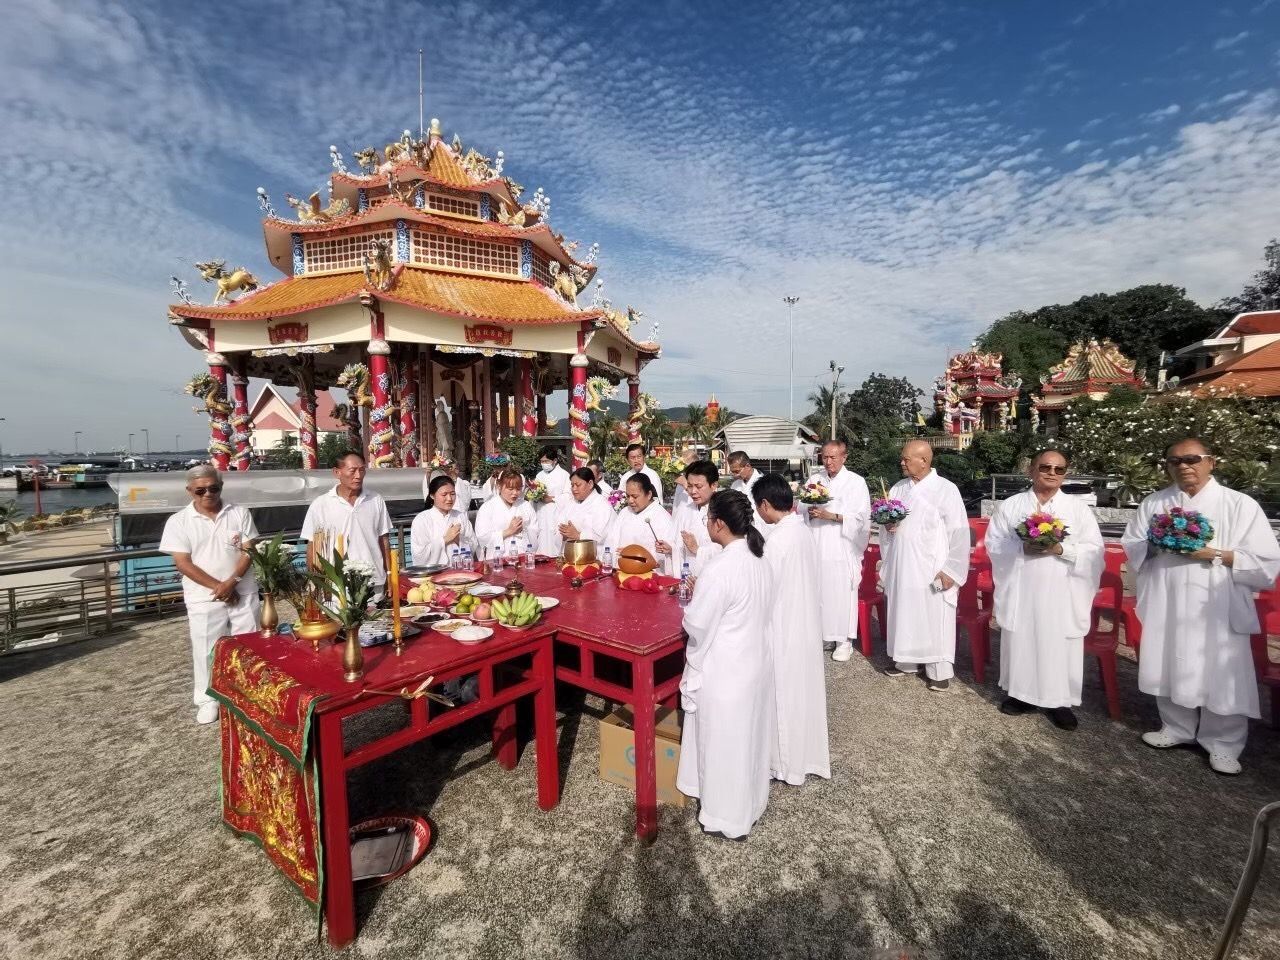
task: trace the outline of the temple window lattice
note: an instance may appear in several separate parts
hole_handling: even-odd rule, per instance
[[[327,239],[305,241],[304,250],[307,273],[363,268],[371,241],[378,239],[386,239],[394,244],[395,232],[391,229]]]
[[[465,217],[475,219],[481,219],[481,207],[479,201],[427,192],[425,198],[427,209],[449,215]]]
[[[520,277],[519,247],[515,244],[489,241],[451,235],[443,232],[425,229],[413,229],[411,233],[411,261],[425,265]]]

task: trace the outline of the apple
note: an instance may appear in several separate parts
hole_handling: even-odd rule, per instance
[[[473,611],[474,618],[485,620],[492,619],[492,615],[491,604],[487,602],[481,602]]]

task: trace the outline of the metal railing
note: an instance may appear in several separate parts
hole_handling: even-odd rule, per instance
[[[130,549],[78,554],[65,557],[0,564],[0,655],[84,640],[138,620],[172,615],[184,611],[181,578],[168,555],[159,551]],[[68,580],[9,585],[4,582],[9,576],[86,567]],[[403,558],[408,544],[408,524],[395,524],[392,542]],[[296,540],[298,531],[285,531],[286,540]]]

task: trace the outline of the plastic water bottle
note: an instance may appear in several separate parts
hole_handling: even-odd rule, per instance
[[[459,547],[455,546],[451,548],[449,565],[451,569],[455,570],[459,569],[460,563],[460,552]]]
[[[508,545],[507,555],[510,566],[514,569],[518,569],[520,555],[516,538],[510,538]]]
[[[687,560],[682,563],[681,577],[678,587],[678,601],[681,606],[687,606],[691,598],[691,591],[689,581],[691,576],[689,563]]]
[[[535,552],[533,543],[526,541],[524,557],[524,567],[528,570],[533,570],[536,566]]]
[[[611,576],[613,573],[613,558],[611,548],[605,546],[602,557],[601,570],[603,576]]]
[[[461,551],[461,569],[470,572],[473,568],[473,557],[472,552],[469,547],[464,546]]]

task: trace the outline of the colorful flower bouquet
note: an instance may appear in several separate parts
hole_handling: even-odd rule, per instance
[[[1062,520],[1046,512],[1035,512],[1018,524],[1015,530],[1020,540],[1044,548],[1050,548],[1063,542],[1069,530]]]
[[[829,503],[831,499],[828,489],[820,480],[810,480],[800,489],[799,500],[809,506],[821,506]]]
[[[1197,511],[1174,507],[1166,513],[1157,514],[1151,519],[1147,535],[1148,542],[1158,549],[1178,553],[1191,553],[1203,548],[1214,538],[1215,532],[1211,522]]]
[[[607,496],[608,504],[617,512],[621,512],[628,504],[627,498],[624,491],[620,489],[613,489]]]
[[[889,497],[888,490],[883,480],[881,480],[882,497],[871,500],[871,510],[870,517],[872,523],[888,526],[900,523],[909,513],[907,506],[900,500]]]
[[[539,503],[544,502],[548,494],[548,490],[545,483],[539,480],[534,480],[528,484],[524,494],[525,500],[531,503]]]
[[[436,451],[436,453],[429,462],[430,469],[435,470],[442,470],[453,465],[454,463],[453,459],[440,451]]]

